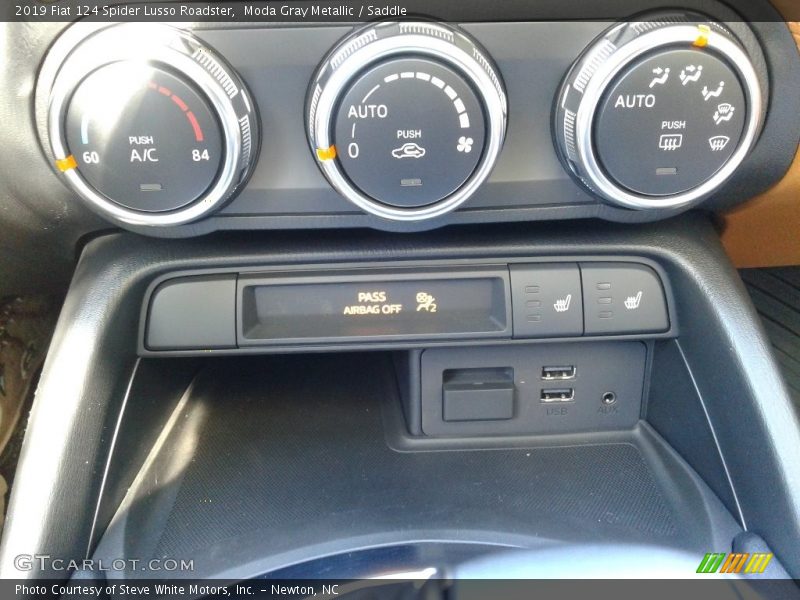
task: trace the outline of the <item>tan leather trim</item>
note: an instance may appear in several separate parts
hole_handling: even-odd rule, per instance
[[[800,49],[800,22],[789,22],[788,25],[797,43]],[[794,1],[796,0],[791,0]]]
[[[755,267],[796,265],[800,264],[800,152],[798,152],[788,174],[777,186],[748,203],[724,216],[723,244],[730,258],[737,267]]]
[[[723,218],[722,242],[730,258],[737,267],[755,267],[800,265],[800,149],[784,179],[768,191],[727,214]],[[800,49],[800,22],[789,22],[788,25]],[[772,0],[779,11],[782,6],[788,11],[789,5],[795,10],[797,0]]]
[[[797,19],[798,11],[798,5],[797,0],[771,0],[772,4],[787,21],[791,21]]]

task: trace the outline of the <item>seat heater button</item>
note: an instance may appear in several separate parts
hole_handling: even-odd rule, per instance
[[[659,277],[653,269],[644,265],[620,263],[580,263],[584,294],[585,334],[612,334],[662,332],[669,329],[668,311],[662,284]]]

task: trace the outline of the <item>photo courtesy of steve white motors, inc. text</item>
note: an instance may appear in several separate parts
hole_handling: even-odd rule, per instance
[[[16,584],[15,589],[16,595],[25,597],[48,596],[95,597],[99,598],[120,597],[142,598],[152,596],[162,598],[196,598],[257,596],[263,594],[268,594],[272,597],[282,596],[304,598],[319,596],[325,598],[330,598],[347,593],[351,585],[334,583],[303,584],[263,583],[256,586],[247,584],[237,584],[230,586],[205,583],[152,583],[148,582],[126,583],[83,583],[76,582],[42,585]]]

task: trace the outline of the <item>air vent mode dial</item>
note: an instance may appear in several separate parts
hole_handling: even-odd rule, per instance
[[[633,209],[681,207],[700,200],[717,190],[744,160],[757,138],[764,117],[765,89],[751,56],[727,29],[696,14],[658,16],[650,20],[621,24],[611,29],[591,46],[571,69],[559,94],[555,131],[558,149],[565,163],[588,188],[608,201]]]
[[[312,151],[326,177],[340,193],[367,212],[392,220],[409,221],[427,219],[447,213],[466,201],[488,176],[501,149],[505,133],[506,96],[496,70],[478,44],[456,28],[427,22],[392,22],[369,26],[339,44],[322,64],[309,90],[307,126]]]
[[[49,138],[56,165],[68,184],[99,213],[124,224],[155,226],[178,225],[206,216],[234,195],[251,170],[258,145],[258,123],[248,91],[236,73],[219,56],[189,33],[164,25],[126,24],[105,28],[81,41],[65,59],[53,82],[49,106]]]

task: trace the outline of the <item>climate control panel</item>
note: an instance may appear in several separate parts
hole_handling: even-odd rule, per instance
[[[255,104],[243,82],[221,57],[189,33],[165,25],[125,24],[104,29],[79,44],[59,69],[49,96],[49,138],[56,165],[70,187],[96,210],[115,221],[131,225],[172,226],[187,223],[211,214],[229,199],[246,180],[255,162],[260,136]],[[142,35],[149,41],[142,46]]]
[[[45,60],[37,89],[37,124],[50,164],[75,196],[109,221],[145,234],[181,237],[225,229],[301,229],[369,227],[400,232],[419,231],[451,224],[597,217],[622,223],[656,220],[696,206],[733,205],[776,182],[797,150],[791,135],[768,119],[768,111],[789,110],[789,63],[768,63],[751,23],[725,21],[692,11],[651,12],[610,27],[602,22],[443,23],[419,20],[379,22],[356,26],[230,28],[211,23],[193,31],[165,24],[80,24],[67,29]]]
[[[558,147],[567,165],[589,189],[609,202],[635,209],[682,206],[707,196],[724,183],[747,156],[757,138],[764,116],[764,95],[758,73],[746,51],[730,32],[716,23],[704,21],[699,15],[662,15],[652,21],[627,23],[615,26],[587,49],[568,75],[561,89],[555,128]]]

